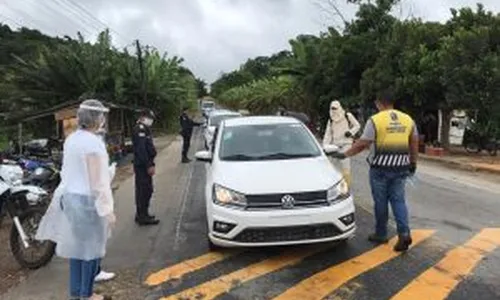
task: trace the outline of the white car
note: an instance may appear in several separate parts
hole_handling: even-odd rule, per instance
[[[290,117],[268,116],[255,117],[251,116],[226,120],[221,123],[216,138],[213,151],[201,151],[194,154],[198,161],[208,162],[205,191],[205,196],[210,247],[265,246],[298,244],[347,240],[355,234],[354,203],[348,187],[340,174],[329,161],[327,154],[337,151],[336,146],[327,146],[323,149],[308,128],[298,120]]]
[[[217,128],[221,122],[221,121],[232,118],[240,117],[243,116],[239,113],[226,110],[217,110],[210,113],[207,121],[205,125],[204,135],[204,139],[205,149],[207,150],[211,149],[211,146],[213,141],[213,137]]]
[[[207,100],[203,100],[201,103],[201,111],[203,116],[207,117],[209,113],[215,109],[215,102]]]

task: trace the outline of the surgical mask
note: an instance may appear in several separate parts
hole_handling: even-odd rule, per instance
[[[151,127],[153,123],[153,120],[150,118],[144,118],[143,120],[143,124],[149,127]]]

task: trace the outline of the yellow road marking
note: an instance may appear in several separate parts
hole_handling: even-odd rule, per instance
[[[310,277],[304,280],[275,298],[280,300],[299,299],[323,299],[336,289],[346,283],[350,280],[369,270],[374,268],[400,255],[400,253],[394,252],[392,248],[398,238],[393,238],[388,244],[379,246],[365,253],[344,262],[338,265],[333,266]],[[435,233],[433,230],[412,230],[413,246],[418,244]]]
[[[306,247],[292,251],[288,251],[282,254],[272,257],[226,275],[214,279],[192,288],[171,296],[162,298],[163,300],[186,299],[212,299],[223,293],[228,291],[234,286],[278,270],[290,265],[296,264],[305,258],[311,255],[326,249],[325,247],[316,247]]]
[[[419,276],[392,298],[394,300],[432,299],[434,300],[445,299],[466,275],[470,274],[474,268],[484,256],[495,249],[500,246],[500,228],[488,228],[482,230],[465,244],[450,250],[440,262],[427,270]]]
[[[242,251],[226,251],[224,252],[210,252],[195,258],[184,261],[177,264],[161,270],[152,274],[148,276],[145,283],[149,286],[155,286],[174,279],[178,279],[187,274],[192,272],[203,268],[220,261],[232,256]]]

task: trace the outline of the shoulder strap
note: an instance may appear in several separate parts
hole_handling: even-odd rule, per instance
[[[349,128],[350,130],[353,126],[350,119],[348,115],[349,114],[346,110],[345,112],[345,117],[348,123]]]

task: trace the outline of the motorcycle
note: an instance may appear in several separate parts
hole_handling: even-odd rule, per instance
[[[23,184],[28,185],[34,185],[40,187],[49,193],[49,199],[51,199],[51,196],[59,184],[61,180],[60,173],[59,169],[57,168],[55,164],[42,164],[36,168],[23,179]]]
[[[467,152],[477,154],[484,150],[488,152],[492,156],[496,156],[498,151],[500,148],[500,142],[492,138],[474,133],[467,133],[463,144],[464,147]]]
[[[31,269],[37,269],[45,265],[50,262],[55,253],[55,244],[50,241],[37,241],[35,237],[39,224],[44,214],[49,202],[48,193],[40,187],[22,184],[23,170],[17,164],[4,161],[0,165],[0,226],[4,217],[8,214],[13,221],[10,233],[10,246],[12,254],[18,263],[23,267]]]

